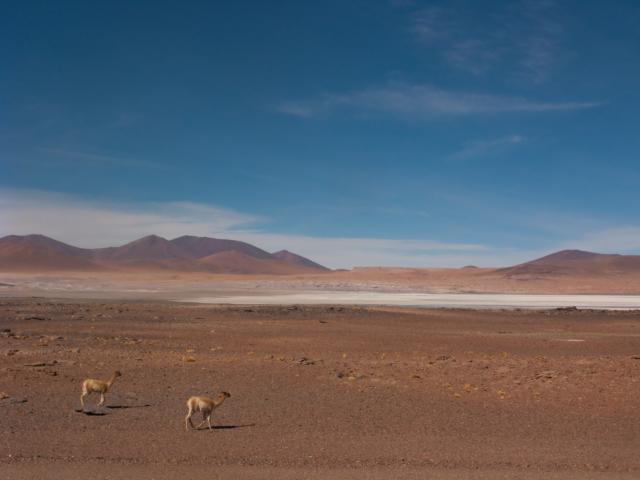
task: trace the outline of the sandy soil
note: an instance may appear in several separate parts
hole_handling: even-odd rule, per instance
[[[322,478],[544,479],[640,478],[640,312],[422,310],[345,307],[241,307],[105,301],[59,301],[39,299],[0,300],[0,393],[0,447],[0,479],[52,478],[158,479],[173,478]],[[213,393],[227,389],[232,395],[214,416],[215,430],[184,431],[185,399],[192,394]],[[78,412],[80,384],[85,377],[107,377],[114,368],[123,371],[104,407]]]

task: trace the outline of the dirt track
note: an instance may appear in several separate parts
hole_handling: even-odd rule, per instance
[[[10,396],[0,401],[0,479],[47,478],[292,478],[530,478],[565,479],[640,478],[640,312],[493,312],[489,311],[373,309],[337,307],[220,307],[187,305],[6,299],[0,302],[0,329],[11,329],[0,334],[0,391]],[[189,395],[229,390],[233,396],[214,414],[215,431],[184,431],[185,400]],[[105,378],[115,369],[123,371],[106,400],[109,407],[79,414],[80,383],[84,377]]]

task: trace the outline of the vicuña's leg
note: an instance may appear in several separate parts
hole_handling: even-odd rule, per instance
[[[84,398],[87,394],[86,392],[83,392],[80,398],[80,400],[82,408],[84,408],[85,407]]]
[[[207,419],[209,430],[212,430],[211,419],[211,415],[210,413],[207,417]]]
[[[98,406],[102,406],[104,404],[105,400],[105,394],[103,393],[101,393],[101,396],[100,401],[98,405]]]
[[[197,428],[199,429],[206,421],[207,413],[206,411],[202,411],[202,421],[198,424]]]
[[[193,414],[193,410],[190,408],[186,417],[185,418],[185,426],[186,430],[189,430],[189,427],[194,428],[191,418]]]

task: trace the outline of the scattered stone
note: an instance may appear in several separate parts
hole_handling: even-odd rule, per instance
[[[28,316],[30,317],[26,317],[25,320],[30,320],[43,321],[48,320],[48,318],[40,316]]]
[[[19,350],[17,349],[11,349],[6,352],[6,356],[12,356],[19,352]]]
[[[15,404],[26,403],[27,401],[28,400],[24,397],[20,397],[22,398],[11,398],[10,401],[11,404]]]
[[[4,400],[5,399],[10,398],[10,394],[9,396],[6,392],[0,392],[0,400]]]
[[[187,363],[192,363],[196,361],[194,357],[192,356],[185,356],[184,358],[183,356],[183,361]]]

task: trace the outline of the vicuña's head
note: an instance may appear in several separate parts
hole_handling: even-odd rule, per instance
[[[121,376],[122,375],[120,371],[118,370],[117,369],[114,373],[114,376],[117,377]]]
[[[226,398],[230,397],[232,395],[228,392],[224,391],[219,394],[223,396]]]

